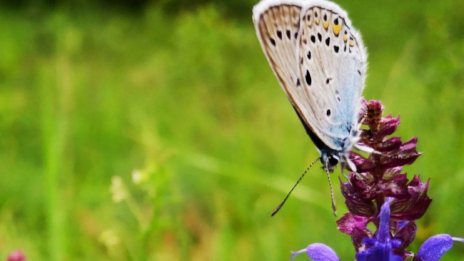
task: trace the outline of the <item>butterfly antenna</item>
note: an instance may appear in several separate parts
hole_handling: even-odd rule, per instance
[[[332,183],[330,177],[330,173],[326,171],[326,174],[328,179],[329,187],[330,187],[331,201],[332,209],[334,216],[337,216],[336,210],[336,206],[335,201],[333,188]]]
[[[308,166],[305,170],[300,176],[299,178],[288,193],[287,194],[283,200],[275,209],[272,213],[271,216],[273,216],[277,214],[286,202],[290,195],[296,187],[304,177],[308,171],[312,168],[315,163],[320,160],[320,157],[319,157],[308,165]]]
[[[344,172],[346,165],[346,164],[343,160],[340,164],[341,168],[341,176],[342,176],[346,177],[344,176]]]

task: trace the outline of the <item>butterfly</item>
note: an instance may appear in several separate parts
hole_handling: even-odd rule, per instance
[[[333,2],[322,0],[262,0],[253,9],[253,20],[259,41],[270,65],[275,75],[311,139],[320,153],[320,159],[326,172],[333,172],[335,166],[340,162],[343,166],[348,165],[353,171],[356,166],[349,160],[348,153],[359,140],[359,113],[361,102],[361,97],[365,82],[367,65],[367,53],[359,33],[352,25],[345,11]]]

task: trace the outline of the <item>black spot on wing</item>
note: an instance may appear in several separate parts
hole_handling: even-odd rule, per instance
[[[277,36],[281,41],[282,39],[282,32],[279,30],[277,30]]]
[[[338,53],[339,51],[339,46],[335,45],[334,44],[334,49],[335,53]]]
[[[329,46],[330,44],[330,37],[327,37],[325,41],[326,45]]]
[[[308,86],[310,86],[312,82],[312,80],[309,70],[306,70],[305,79]]]
[[[271,44],[274,46],[276,46],[276,43],[274,39],[272,38],[269,39]]]
[[[311,58],[311,51],[308,51],[307,56],[308,60],[312,59]]]
[[[319,32],[317,35],[318,40],[321,42],[322,40],[322,36]]]
[[[310,39],[312,43],[315,43],[316,41],[316,39],[314,35],[311,35]]]
[[[291,39],[291,31],[290,30],[286,30],[286,34],[288,39]]]

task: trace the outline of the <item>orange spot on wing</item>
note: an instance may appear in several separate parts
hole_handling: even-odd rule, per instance
[[[338,36],[339,35],[341,30],[341,27],[342,26],[338,25],[333,24],[332,27],[333,32],[335,36]]]

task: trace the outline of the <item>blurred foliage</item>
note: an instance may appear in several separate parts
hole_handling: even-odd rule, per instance
[[[0,14],[2,29],[0,68],[0,161],[0,258],[17,249],[22,249],[31,260],[236,260],[287,260],[290,250],[300,249],[311,242],[324,242],[334,247],[344,260],[352,260],[353,252],[349,238],[337,231],[331,211],[327,182],[321,170],[314,167],[279,215],[271,219],[269,213],[279,202],[309,161],[317,158],[317,153],[279,87],[259,47],[251,21],[252,1],[138,1],[133,12],[128,1],[118,6],[103,2],[24,1],[4,2]],[[443,232],[463,237],[464,225],[461,221],[464,210],[460,197],[464,184],[464,103],[464,62],[464,19],[461,13],[464,1],[390,1],[381,3],[365,0],[338,2],[348,11],[355,26],[362,32],[370,55],[366,97],[383,100],[388,112],[402,117],[399,133],[405,138],[419,136],[419,149],[425,154],[408,171],[431,179],[432,206],[420,224],[416,246],[430,235]],[[457,245],[444,260],[462,260],[464,247]],[[344,213],[341,196],[337,194],[339,212]],[[112,198],[119,191],[121,197]]]
[[[219,0],[70,0],[66,1],[54,0],[0,0],[0,7],[10,8],[24,10],[34,13],[47,13],[51,10],[64,8],[72,10],[86,8],[95,8],[93,9],[103,8],[111,10],[116,10],[120,12],[136,13],[140,13],[149,8],[155,7],[171,15],[176,15],[180,13],[192,11],[205,6],[213,6],[224,15],[242,18],[249,17],[249,12],[254,4],[254,1],[248,0],[223,1]]]

